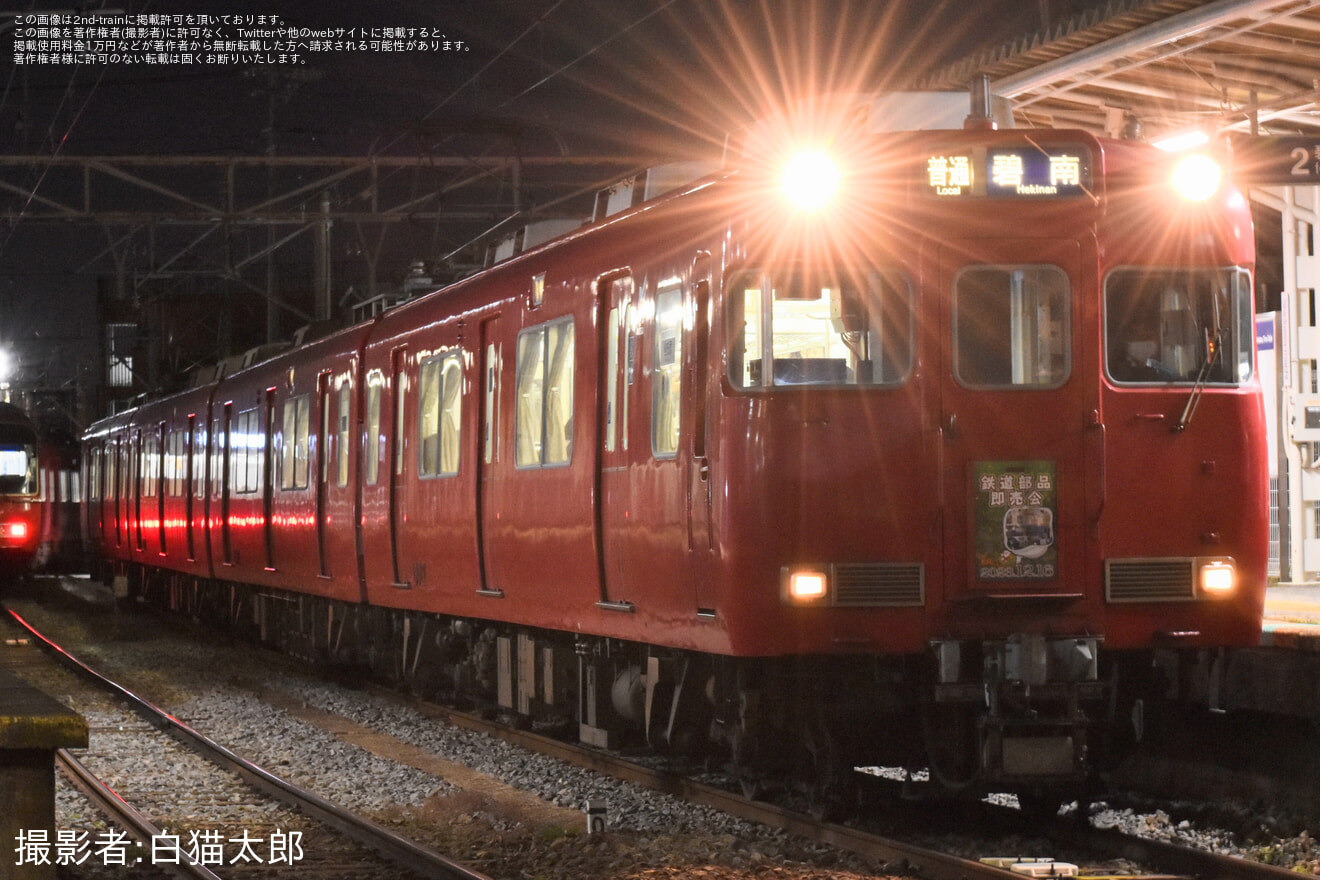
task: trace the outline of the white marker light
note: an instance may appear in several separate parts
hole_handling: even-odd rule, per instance
[[[820,151],[807,151],[797,155],[785,166],[781,178],[782,190],[791,203],[800,210],[815,211],[830,203],[838,190],[841,174],[838,166],[830,156]]]
[[[1174,170],[1173,179],[1174,186],[1184,198],[1193,201],[1203,201],[1211,197],[1219,188],[1221,177],[1221,169],[1218,163],[1206,156],[1199,154],[1194,154],[1181,159]]]

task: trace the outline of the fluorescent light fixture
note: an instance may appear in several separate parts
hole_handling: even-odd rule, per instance
[[[1153,146],[1164,151],[1175,152],[1194,148],[1208,143],[1210,139],[1208,134],[1201,129],[1179,132],[1153,142]]]

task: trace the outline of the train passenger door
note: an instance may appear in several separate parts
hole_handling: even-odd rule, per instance
[[[197,559],[195,532],[195,487],[201,480],[201,475],[198,471],[198,457],[196,453],[199,440],[196,414],[188,414],[187,419],[187,428],[183,443],[185,460],[177,463],[176,467],[185,468],[185,476],[183,493],[185,509],[186,549],[186,557],[190,562]]]
[[[213,460],[219,467],[219,478],[216,482],[219,493],[219,517],[221,532],[221,558],[224,565],[234,565],[234,560],[231,521],[231,497],[233,482],[233,452],[235,439],[234,435],[233,402],[226,402],[223,407],[223,417],[215,435],[216,450]]]
[[[323,372],[317,376],[317,404],[319,415],[316,421],[317,435],[315,445],[315,521],[319,576],[327,578],[330,574],[326,541],[326,512],[330,475],[329,439],[331,431],[330,411],[331,397],[329,372]]]
[[[939,252],[939,279],[943,309],[939,456],[943,459],[940,477],[944,510],[944,596],[951,601],[1036,596],[1081,597],[1086,579],[1086,477],[1083,464],[1088,399],[1082,327],[1087,307],[1079,244],[1073,241],[979,240],[947,243]]]
[[[262,434],[262,457],[261,461],[262,483],[262,499],[264,542],[266,557],[266,570],[275,571],[274,499],[275,469],[274,447],[276,428],[276,391],[272,388],[266,391],[264,410],[264,430]]]
[[[480,402],[479,422],[481,427],[476,494],[477,545],[480,580],[479,592],[493,597],[501,596],[496,555],[488,552],[488,543],[496,528],[496,471],[501,455],[500,411],[502,366],[502,339],[500,335],[500,316],[496,315],[480,322],[479,355],[481,365]]]
[[[692,576],[697,613],[714,613],[714,598],[710,583],[710,565],[713,548],[711,528],[712,492],[707,454],[707,427],[709,340],[711,279],[711,257],[703,252],[694,262],[690,286],[692,318],[691,343],[686,347],[687,361],[684,367],[687,377],[683,384],[683,433],[686,439],[688,549],[693,568]]]
[[[404,472],[407,450],[407,351],[403,347],[393,350],[391,357],[391,375],[392,425],[390,429],[389,456],[389,518],[390,544],[394,586],[399,587],[409,586],[401,567],[401,538],[407,510],[406,483]]]
[[[636,338],[631,329],[634,300],[634,279],[626,273],[598,281],[597,298],[600,315],[598,322],[602,336],[599,350],[602,354],[598,425],[599,423],[597,533],[601,572],[601,602],[609,604],[627,603],[623,585],[626,566],[624,551],[628,541],[631,494],[631,474],[628,466],[630,397],[636,377]]]

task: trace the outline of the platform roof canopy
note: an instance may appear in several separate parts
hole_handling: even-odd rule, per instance
[[[1136,122],[1147,141],[1158,142],[1199,129],[1212,136],[1226,131],[1320,136],[1320,0],[1114,0],[1033,36],[976,53],[939,71],[918,85],[924,89],[961,89],[984,74],[990,79],[993,93],[1013,100],[1017,126],[1077,128],[1119,136]]]

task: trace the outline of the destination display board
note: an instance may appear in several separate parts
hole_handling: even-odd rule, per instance
[[[923,180],[927,194],[942,198],[975,197],[1039,199],[1044,198],[1065,198],[1088,195],[1091,190],[1091,161],[1089,151],[1080,146],[1052,145],[1045,149],[1033,143],[1019,146],[980,147],[964,151],[942,151],[928,155],[925,160]]]

